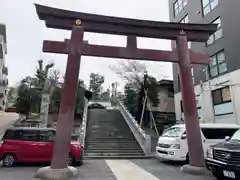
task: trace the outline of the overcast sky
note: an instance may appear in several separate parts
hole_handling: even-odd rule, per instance
[[[43,40],[63,40],[71,35],[68,31],[55,30],[46,28],[43,22],[39,20],[35,12],[34,3],[42,4],[61,8],[90,13],[123,17],[151,20],[164,21],[169,21],[168,10],[168,0],[99,0],[40,0],[36,1],[32,0],[1,0],[0,11],[0,23],[6,24],[7,28],[7,34],[8,52],[6,62],[9,69],[9,77],[10,85],[16,84],[21,79],[26,76],[33,75],[36,69],[38,59],[43,59],[45,63],[51,62],[55,62],[55,68],[61,71],[61,74],[64,75],[66,64],[66,55],[61,55],[41,53],[42,45]],[[80,74],[80,78],[84,80],[88,85],[89,75],[92,72],[101,74],[105,76],[105,89],[113,82],[117,80],[122,88],[125,82],[108,67],[114,64],[114,59],[109,59],[90,57],[82,57]],[[121,46],[126,46],[126,38],[122,36],[105,35],[85,33],[84,39],[89,41],[92,44],[99,44]],[[149,73],[160,79],[164,76],[172,77],[172,67],[171,63],[166,63],[146,62]],[[138,38],[138,47],[142,48],[161,49],[167,50],[170,49],[170,42],[166,40],[162,40]]]

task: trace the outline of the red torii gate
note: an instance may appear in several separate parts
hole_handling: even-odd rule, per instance
[[[65,174],[69,174],[69,170],[67,167],[67,161],[69,150],[69,145],[74,117],[74,110],[77,85],[80,67],[80,63],[81,55],[103,57],[141,60],[160,61],[179,63],[180,75],[180,79],[182,90],[182,95],[189,152],[190,167],[204,168],[205,165],[199,126],[196,104],[191,72],[191,63],[202,64],[209,64],[210,59],[209,56],[201,53],[195,53],[191,50],[188,50],[188,46],[187,41],[206,42],[211,34],[216,31],[218,25],[210,24],[185,24],[138,20],[113,17],[82,13],[64,10],[35,4],[38,16],[40,20],[44,20],[47,27],[57,29],[72,30],[71,40],[59,41],[44,41],[43,46],[43,52],[68,54],[68,58],[60,108],[57,124],[57,131],[53,156],[51,166],[48,170],[48,179],[54,178],[56,171],[53,170],[65,169]],[[83,41],[84,32],[90,32],[112,34],[123,35],[127,35],[127,47],[119,47],[96,45],[92,45]],[[177,49],[170,51],[139,49],[138,50],[136,36],[141,37],[176,40]],[[46,180],[46,176],[40,175],[45,171],[40,169],[37,176]]]

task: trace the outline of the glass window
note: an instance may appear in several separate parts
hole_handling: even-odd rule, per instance
[[[230,101],[231,101],[231,95],[229,87],[228,87],[221,89],[222,99],[223,102]]]
[[[214,40],[214,35],[210,35],[210,36],[207,42],[207,45],[213,44]]]
[[[240,130],[239,130],[235,132],[231,139],[234,140],[240,140]],[[230,137],[231,137],[231,136],[230,135]]]
[[[30,141],[37,141],[37,137],[38,131],[29,130],[25,130],[21,132],[20,131],[21,136],[20,134],[21,140]]]
[[[212,92],[213,98],[213,103],[214,105],[219,104],[222,102],[221,97],[221,91],[220,90],[216,90]]]
[[[55,131],[41,131],[40,134],[40,141],[54,141],[55,135],[56,134]]]
[[[211,66],[215,66],[217,64],[217,60],[216,56],[212,56],[211,59]]]
[[[210,3],[211,9],[214,9],[218,4],[218,0],[211,0],[211,5]]]
[[[4,135],[3,137],[3,141],[5,139],[14,139],[15,137],[15,131],[11,130],[7,130]]]
[[[235,128],[237,129],[233,128],[201,128],[203,134],[206,139],[226,139],[224,138],[228,136],[232,137],[234,133],[239,129]]]
[[[217,67],[213,67],[210,69],[211,77],[215,77],[219,74],[218,73]]]
[[[212,24],[218,24],[218,27],[215,33],[210,36],[207,42],[207,45],[210,45],[214,43],[214,42],[222,37],[223,37],[223,33],[221,20],[219,16],[215,21],[212,22]]]
[[[221,104],[231,101],[231,95],[229,86],[222,88],[212,91],[213,99],[213,103],[214,105]]]
[[[225,55],[224,51],[222,51],[217,53],[211,57],[210,68],[209,66],[210,70],[210,74],[212,78],[224,73],[227,71],[227,67]]]
[[[188,1],[186,0],[177,0],[174,4],[174,13],[175,17],[182,11],[187,4]]]
[[[169,128],[166,133],[163,134],[163,137],[178,137],[183,136],[181,135],[185,132],[185,128],[183,126],[182,128],[178,127],[172,127],[174,128]]]
[[[212,95],[213,103],[214,107],[215,115],[221,115],[226,114],[233,113],[233,105],[231,99],[231,94],[229,86],[225,87],[212,91]]]
[[[232,102],[230,101],[231,102],[227,102],[222,104],[214,105],[214,111],[215,115],[219,115],[232,114],[234,110],[234,108]]]
[[[218,0],[202,0],[203,15],[205,16],[207,14],[215,8],[216,8],[218,4]]]
[[[221,65],[220,63],[218,70],[219,68],[219,74],[221,74],[227,71],[227,67],[226,63],[222,63]]]
[[[182,23],[188,23],[189,21],[188,15],[187,15],[179,22]]]

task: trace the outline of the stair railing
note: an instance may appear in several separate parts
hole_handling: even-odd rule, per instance
[[[127,109],[123,104],[122,102],[118,100],[119,108],[120,111],[125,120],[133,133],[136,139],[146,155],[150,154],[151,152],[151,136],[146,134],[144,130],[140,127],[135,119],[130,113]]]
[[[86,131],[87,125],[87,121],[88,117],[87,119],[88,113],[88,101],[85,97],[85,102],[83,114],[82,123],[80,129],[79,141],[84,148],[85,141]]]

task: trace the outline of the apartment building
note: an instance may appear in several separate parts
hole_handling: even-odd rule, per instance
[[[189,42],[189,48],[197,52],[204,52],[211,55],[211,62],[209,66],[203,65],[192,65],[192,76],[195,88],[195,90],[199,120],[203,122],[226,123],[236,123],[240,124],[240,42],[240,36],[239,31],[240,25],[239,21],[240,13],[239,9],[240,7],[240,0],[169,0],[170,19],[172,22],[191,23],[202,23],[206,24],[210,23],[214,23],[218,24],[218,29],[214,34],[210,36],[209,40],[205,43]],[[175,109],[177,120],[184,119],[181,97],[181,89],[179,77],[179,70],[177,64],[173,64],[174,89],[175,105]]]
[[[2,24],[0,24],[0,111],[4,111],[7,103],[7,97],[8,81],[7,77],[8,73],[8,69],[5,64],[5,56],[7,53],[7,45],[6,30],[6,26]]]

